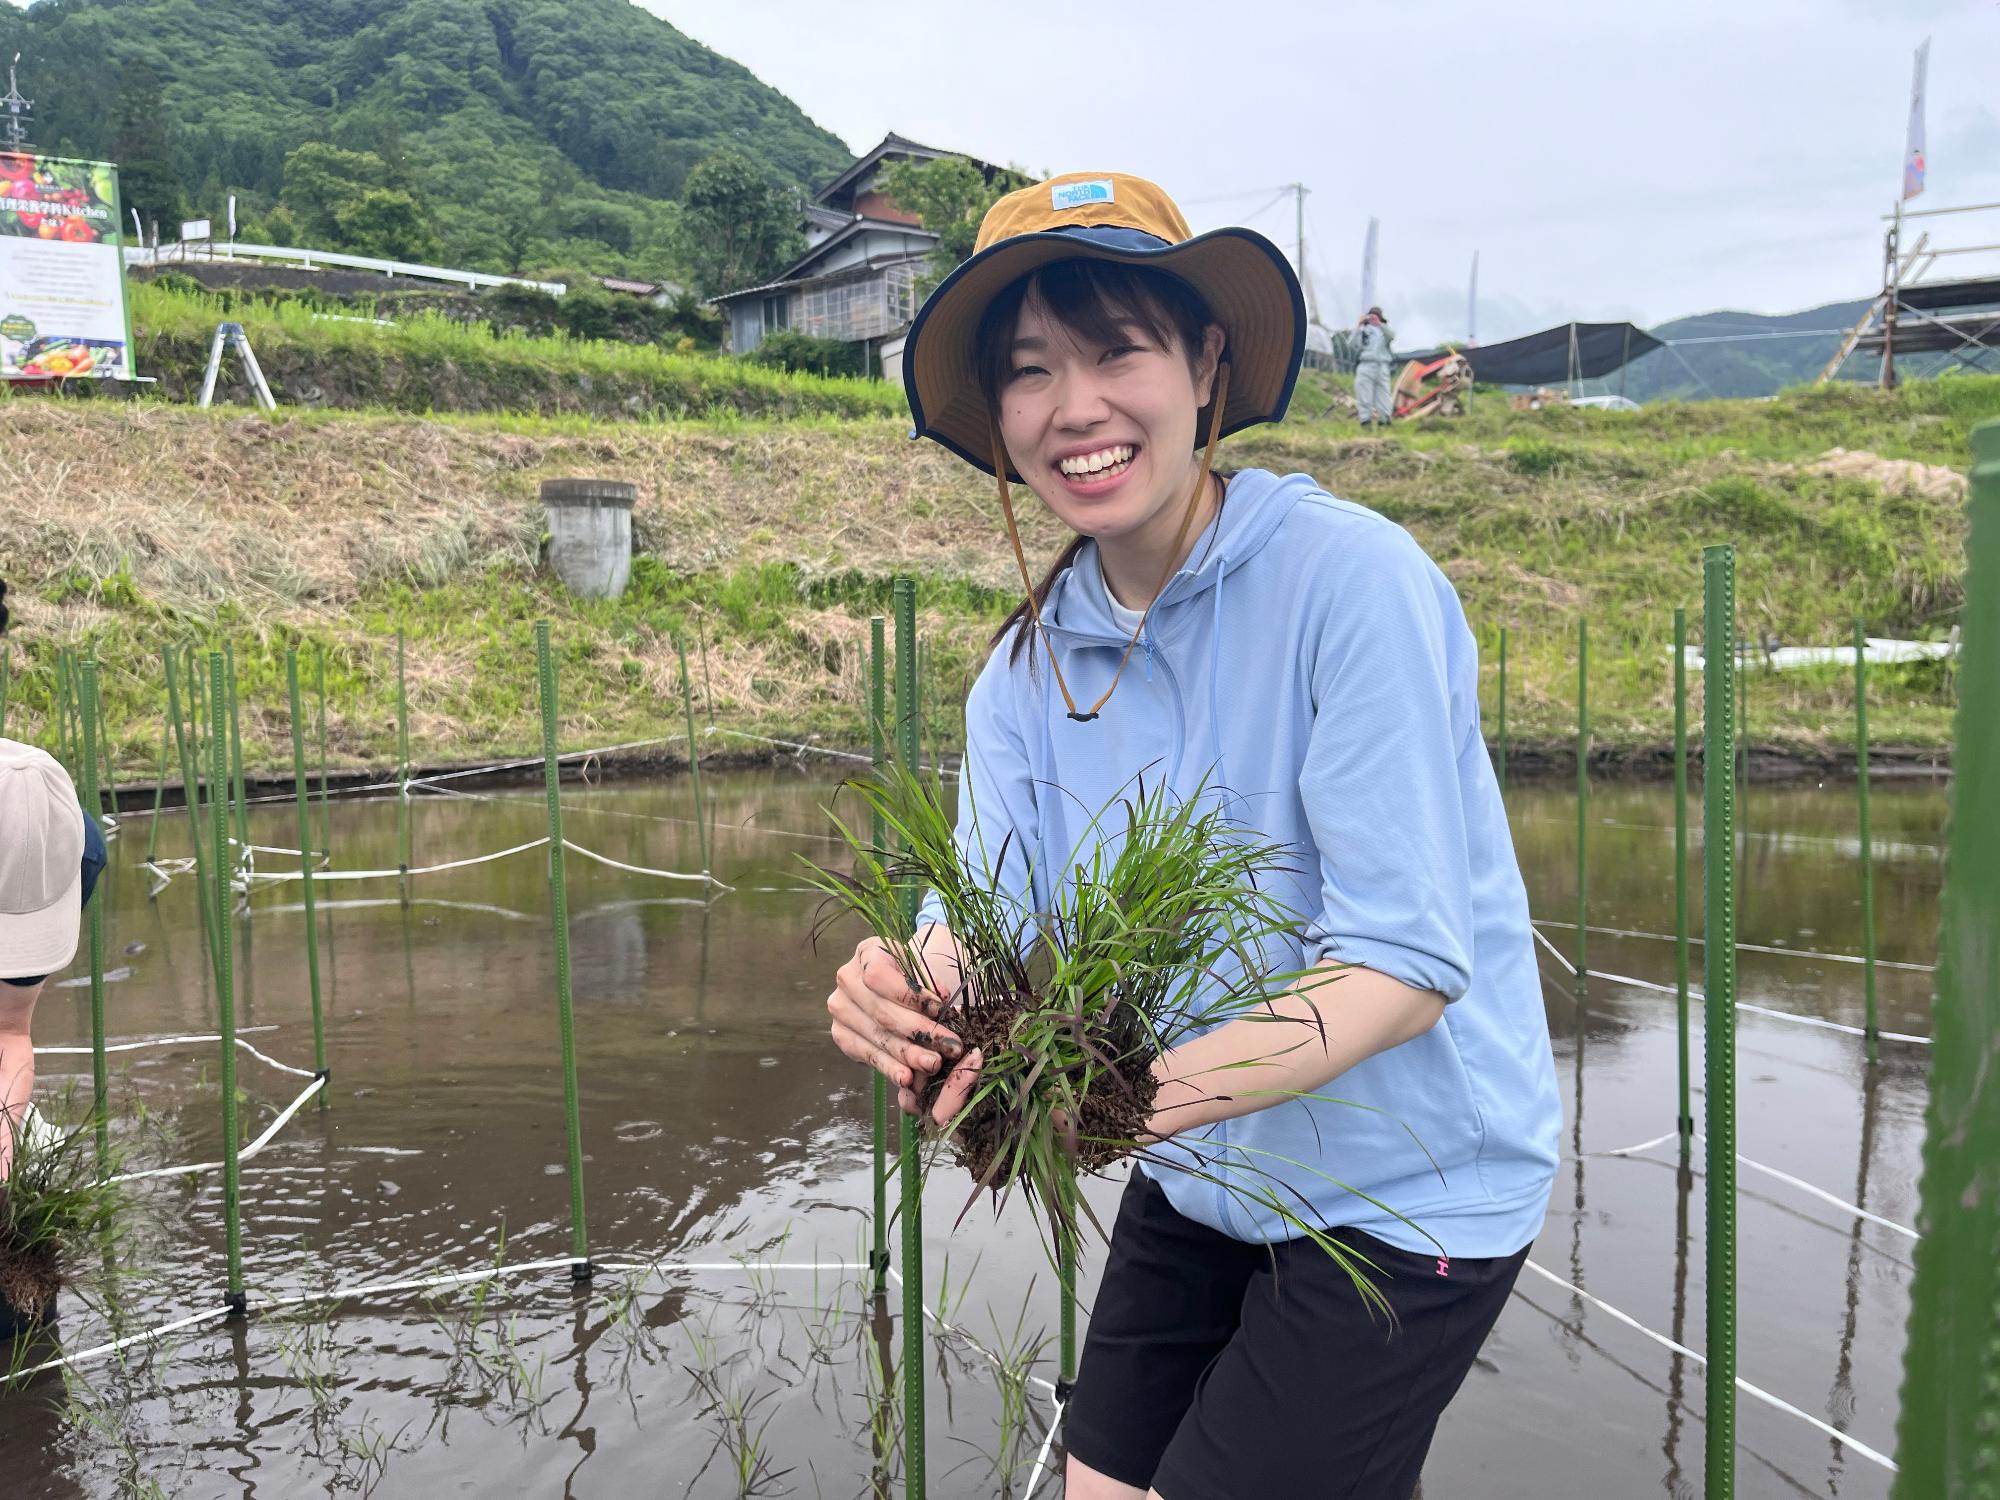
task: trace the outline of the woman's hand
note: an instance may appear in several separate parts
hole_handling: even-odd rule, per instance
[[[827,999],[833,1041],[843,1054],[882,1073],[898,1089],[899,1106],[908,1114],[921,1114],[920,1092],[947,1062],[971,1062],[976,1069],[976,1055],[964,1059],[962,1042],[938,1020],[960,988],[958,946],[943,927],[929,926],[918,933],[914,942],[924,969],[919,989],[905,973],[891,949],[877,937],[865,938],[836,976],[836,987]],[[953,1096],[961,1108],[971,1086],[953,1081],[937,1102],[940,1111]],[[948,1120],[956,1107],[941,1116]]]

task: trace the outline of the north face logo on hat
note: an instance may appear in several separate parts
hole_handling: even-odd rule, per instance
[[[1095,179],[1084,181],[1051,184],[1052,208],[1057,211],[1077,208],[1096,203],[1108,203],[1116,200],[1111,179]]]

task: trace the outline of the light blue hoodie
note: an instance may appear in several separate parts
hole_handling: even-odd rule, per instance
[[[1321,1092],[1372,1108],[1298,1099],[1175,1138],[1161,1149],[1256,1185],[1259,1172],[1276,1175],[1330,1226],[1353,1226],[1417,1253],[1483,1258],[1515,1253],[1539,1233],[1558,1156],[1560,1108],[1523,883],[1479,722],[1476,645],[1453,587],[1404,529],[1366,508],[1328,495],[1310,477],[1246,470],[1230,478],[1222,511],[1160,595],[1118,689],[1095,722],[1069,721],[1047,665],[997,646],[970,693],[958,842],[978,862],[1007,851],[995,881],[1042,912],[1051,908],[1050,872],[1065,869],[1094,812],[1127,793],[1140,770],[1185,795],[1227,795],[1242,820],[1299,852],[1277,895],[1309,920],[1295,953],[1275,956],[1284,968],[1330,959],[1369,967],[1450,1001],[1433,1030],[1353,1067]],[[1114,622],[1095,544],[1087,544],[1052,589],[1043,615],[1078,703],[1093,702],[1109,682],[1128,637]],[[1293,1233],[1276,1214],[1184,1172],[1147,1166],[1182,1214],[1248,1242],[1286,1239]],[[1314,994],[1321,1007],[1339,1005],[1338,981]],[[934,902],[921,920],[943,920]]]

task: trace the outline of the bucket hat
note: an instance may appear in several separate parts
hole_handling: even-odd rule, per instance
[[[0,739],[0,979],[44,975],[66,968],[76,954],[83,895],[82,865],[86,841],[83,814],[71,778],[47,751],[12,740]]]
[[[974,356],[981,321],[992,299],[1022,278],[1059,261],[1086,260],[1157,268],[1179,277],[1199,293],[1225,334],[1224,355],[1216,373],[1202,458],[1166,568],[1175,566],[1207,486],[1219,438],[1284,415],[1304,357],[1307,322],[1302,288],[1283,254],[1265,236],[1234,226],[1194,236],[1173,200],[1153,182],[1122,173],[1072,173],[1000,197],[983,218],[973,253],[925,300],[905,340],[903,371],[915,437],[929,437],[996,479],[998,496],[1036,631],[1048,642],[1011,500],[1009,480],[1021,480],[1009,464],[995,414],[981,386]],[[1086,710],[1073,697],[1052,647],[1048,659],[1071,720],[1094,721],[1115,690],[1151,615],[1148,600],[1107,688]],[[1156,600],[1169,575],[1163,573],[1151,598]]]
[[[933,439],[981,470],[992,473],[991,418],[973,358],[979,324],[989,302],[1012,283],[1053,262],[1080,259],[1157,267],[1179,277],[1198,290],[1227,336],[1229,388],[1219,416],[1218,437],[1283,417],[1305,353],[1307,321],[1303,291],[1288,261],[1274,243],[1248,228],[1228,227],[1193,236],[1179,209],[1158,185],[1126,173],[1070,173],[1006,194],[985,214],[972,254],[927,297],[906,338],[902,371],[916,435]]]

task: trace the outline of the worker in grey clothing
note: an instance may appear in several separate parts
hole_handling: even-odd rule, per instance
[[[1355,393],[1359,417],[1364,429],[1376,423],[1386,426],[1391,419],[1391,380],[1390,373],[1392,333],[1379,306],[1373,306],[1363,315],[1357,326],[1356,340],[1359,351],[1355,379]]]

